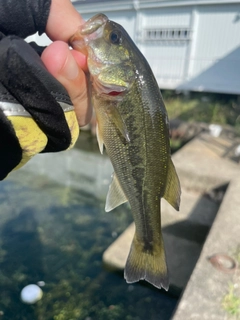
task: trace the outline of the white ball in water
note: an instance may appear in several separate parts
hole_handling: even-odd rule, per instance
[[[21,292],[21,298],[22,302],[29,304],[33,304],[35,303],[42,298],[43,293],[41,288],[38,286],[34,284],[30,284],[23,288]]]

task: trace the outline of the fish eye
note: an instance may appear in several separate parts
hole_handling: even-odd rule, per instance
[[[122,42],[122,35],[120,31],[116,30],[115,30],[111,32],[109,38],[111,43],[114,44],[121,44]]]

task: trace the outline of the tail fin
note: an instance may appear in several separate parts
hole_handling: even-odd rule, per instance
[[[148,250],[144,249],[144,245],[137,240],[135,233],[130,252],[126,264],[124,273],[124,277],[127,283],[131,283],[136,282],[140,280],[146,280],[154,286],[158,288],[163,288],[167,291],[169,287],[169,282],[167,266],[166,262],[164,249],[162,237],[160,240],[161,244],[157,243],[153,245],[153,250]]]

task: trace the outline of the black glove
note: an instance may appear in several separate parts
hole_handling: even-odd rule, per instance
[[[31,157],[40,152],[55,152],[65,150],[71,147],[75,142],[78,136],[79,130],[75,114],[71,101],[65,89],[46,69],[39,56],[33,48],[23,40],[15,36],[10,36],[4,37],[3,34],[0,43],[0,153],[0,179],[4,179],[11,170],[18,168],[27,162]]]

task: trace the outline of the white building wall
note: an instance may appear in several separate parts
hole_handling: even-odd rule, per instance
[[[229,4],[230,5],[206,6],[196,8],[199,18],[198,25],[195,26],[194,35],[196,41],[194,53],[190,58],[193,62],[193,66],[189,71],[189,78],[197,75],[208,68],[213,64],[217,62],[240,45],[240,20],[237,20],[240,13],[240,4],[233,5]]]
[[[178,88],[186,90],[218,92],[240,94],[240,9],[240,3],[235,4],[225,4],[198,6],[194,7],[195,17],[193,27],[193,35],[190,53],[188,59],[188,65],[185,76]]]
[[[190,21],[191,7],[187,6],[189,7],[184,6],[184,7],[159,8],[153,9],[146,9],[142,11],[143,17],[143,27],[152,27],[156,26],[167,27],[177,26],[177,27],[181,26],[185,27],[185,26],[190,24]]]
[[[182,7],[178,8],[175,7],[171,8],[161,8],[141,11],[141,39],[139,39],[139,47],[149,62],[158,81],[160,87],[171,88],[177,86],[181,81],[184,76],[185,66],[185,61],[189,45],[189,41],[186,41],[175,39],[151,41],[144,39],[144,29],[177,30],[180,28],[189,29],[191,21],[191,7]]]
[[[33,34],[35,35],[28,36],[25,40],[28,42],[35,42],[39,45],[41,46],[45,46],[49,45],[52,41],[49,39],[45,33],[40,36],[39,37],[38,33]]]

